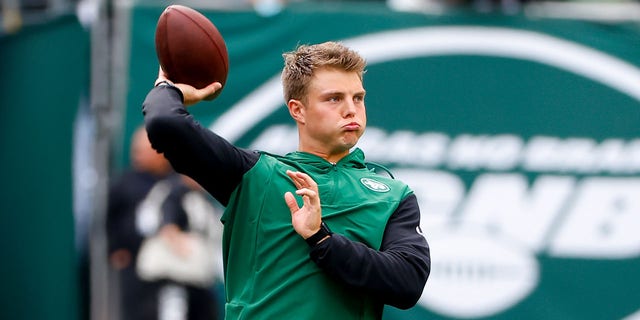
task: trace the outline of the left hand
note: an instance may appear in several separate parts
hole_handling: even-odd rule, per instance
[[[304,173],[287,170],[286,174],[291,178],[297,189],[296,194],[302,196],[303,202],[303,208],[299,207],[294,196],[291,192],[286,192],[284,196],[285,201],[291,212],[292,218],[292,224],[296,232],[305,239],[310,237],[320,230],[321,220],[321,206],[318,187],[315,181],[308,175]]]

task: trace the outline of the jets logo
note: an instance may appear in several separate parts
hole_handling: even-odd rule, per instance
[[[383,183],[372,179],[366,178],[361,178],[360,181],[364,186],[373,191],[378,192],[386,192],[390,191],[390,187]]]

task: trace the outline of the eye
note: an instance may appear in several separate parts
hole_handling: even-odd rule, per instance
[[[364,95],[356,95],[358,96],[354,96],[354,101],[359,102],[363,102],[364,100]]]
[[[338,102],[340,101],[340,97],[338,96],[330,96],[328,99],[329,102]]]

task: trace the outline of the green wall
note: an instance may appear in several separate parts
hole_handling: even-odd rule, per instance
[[[0,288],[0,319],[78,319],[80,307],[79,300],[79,269],[74,244],[74,224],[72,206],[72,160],[73,124],[80,97],[88,86],[89,54],[89,37],[73,16],[66,16],[38,25],[26,27],[17,34],[0,37],[0,127],[0,174],[2,186],[0,194],[0,234],[1,254],[0,273],[3,279]]]

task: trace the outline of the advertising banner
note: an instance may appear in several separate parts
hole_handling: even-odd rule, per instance
[[[297,44],[340,40],[365,56],[369,64],[364,78],[369,126],[360,144],[368,160],[385,166],[414,189],[422,211],[422,227],[432,250],[432,272],[418,305],[407,312],[387,307],[384,319],[640,319],[640,298],[640,175],[640,31],[636,25],[600,23],[464,13],[437,16],[389,11],[384,5],[294,5],[275,16],[263,17],[251,12],[223,12],[200,9],[213,21],[224,36],[229,50],[230,71],[226,86],[218,99],[189,109],[201,123],[239,146],[283,154],[297,148],[296,128],[285,107],[279,79],[283,52],[294,49]],[[158,66],[153,44],[155,24],[163,8],[147,7],[132,10],[126,129],[130,131],[141,122],[140,106],[155,78]]]

